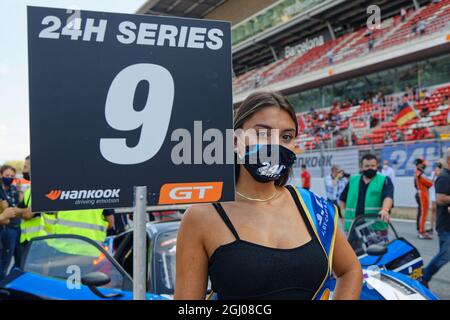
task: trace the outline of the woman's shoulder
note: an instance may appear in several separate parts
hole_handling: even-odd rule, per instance
[[[190,205],[188,209],[185,212],[182,220],[184,224],[190,224],[188,225],[194,224],[197,226],[204,226],[210,224],[214,215],[215,209],[211,203],[202,203],[198,204],[194,204]]]

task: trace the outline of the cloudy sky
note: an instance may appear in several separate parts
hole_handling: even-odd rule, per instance
[[[76,8],[88,10],[124,13],[134,13],[146,0],[0,0],[0,165],[8,160],[21,160],[29,153],[28,94],[27,38],[26,33],[26,5],[64,8]]]

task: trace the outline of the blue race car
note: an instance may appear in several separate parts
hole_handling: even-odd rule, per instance
[[[89,239],[74,235],[51,235],[34,239],[26,246],[20,268],[13,269],[10,273],[0,284],[0,300],[23,299],[101,300],[129,300],[133,298],[132,270],[133,248],[132,244],[133,234],[131,230],[120,235],[108,238],[105,244],[101,245]],[[176,237],[180,221],[147,223],[148,268],[147,277],[147,300],[164,300],[172,298],[174,288]]]
[[[364,283],[363,289],[361,295],[361,299],[366,300],[437,300],[438,298],[418,281],[422,278],[423,260],[418,251],[413,245],[404,238],[400,237],[391,223],[386,224],[381,221],[378,215],[365,215],[363,216],[358,216],[354,221],[348,233],[347,239],[357,255],[363,269]]]

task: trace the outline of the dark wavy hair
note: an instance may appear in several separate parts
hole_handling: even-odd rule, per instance
[[[291,104],[285,97],[278,93],[272,92],[257,92],[248,96],[239,106],[235,111],[234,116],[234,129],[242,129],[245,122],[253,115],[264,108],[271,107],[277,107],[287,112],[295,124],[295,136],[298,136],[298,122],[294,107]],[[275,181],[275,185],[280,186],[285,186],[292,171],[292,169]],[[235,178],[237,183],[239,178],[240,166],[237,162],[237,155],[235,152]]]

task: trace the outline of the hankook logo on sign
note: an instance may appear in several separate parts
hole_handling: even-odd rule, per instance
[[[119,198],[120,189],[105,189],[83,190],[62,190],[54,189],[44,196],[53,201],[60,200],[60,201],[69,200],[76,200],[71,202],[76,205],[93,204],[111,204],[120,202]]]

